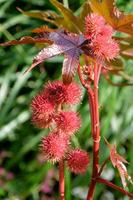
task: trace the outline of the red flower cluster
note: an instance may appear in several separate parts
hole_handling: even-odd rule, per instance
[[[111,26],[106,24],[106,23],[103,17],[94,13],[92,14],[87,16],[85,20],[85,37],[91,41],[89,45],[90,45],[94,54],[97,58],[100,58],[110,60],[116,57],[119,53],[119,47],[117,43],[113,38],[112,40],[112,36],[114,32]]]
[[[71,137],[75,132],[79,130],[81,124],[81,120],[79,116],[76,112],[70,111],[64,111],[63,109],[64,105],[70,105],[78,103],[81,99],[81,90],[79,86],[75,83],[71,83],[68,85],[66,85],[60,81],[53,81],[55,82],[50,82],[46,84],[42,92],[36,96],[33,100],[31,105],[32,111],[32,121],[37,127],[41,128],[45,128],[49,127],[52,131],[48,135],[43,137],[42,140],[41,147],[44,159],[49,161],[53,163],[59,161],[63,159],[67,159],[68,167],[69,165],[70,170],[76,173],[80,173],[85,172],[87,166],[89,161],[88,158],[87,153],[79,149],[74,151],[70,150],[70,141]]]

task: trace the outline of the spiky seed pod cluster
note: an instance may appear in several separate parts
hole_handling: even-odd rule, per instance
[[[59,106],[76,104],[77,103],[81,100],[82,95],[80,87],[75,83],[72,83],[68,85],[63,84],[61,81],[55,81],[53,82],[49,82],[45,85],[43,90],[34,98],[31,105],[32,113],[32,122],[39,128],[44,128],[51,127],[51,126],[54,120],[58,118],[58,122],[61,115],[61,113],[57,115],[57,111]],[[76,117],[78,118],[75,113],[75,121],[74,118],[74,114],[71,113],[71,117],[69,115],[69,119],[68,119],[70,122],[70,118],[73,119],[76,123]],[[80,122],[81,121],[77,119],[77,121],[79,121]],[[66,116],[68,116],[67,114],[66,112]],[[54,117],[57,116],[59,117]]]
[[[63,110],[63,105],[72,105],[80,102],[81,98],[81,89],[77,84],[72,82],[68,85],[66,85],[60,81],[55,81],[53,82],[49,82],[45,85],[43,90],[34,98],[31,105],[32,113],[32,121],[37,127],[41,128],[45,128],[49,127],[52,131],[46,136],[42,138],[41,147],[44,159],[49,161],[53,163],[57,162],[63,159],[68,159],[68,165],[71,170],[76,173],[83,173],[86,169],[86,162],[80,163],[77,170],[78,163],[77,165],[75,156],[71,159],[72,157],[70,156],[73,152],[70,147],[70,141],[71,137],[74,133],[78,131],[81,125],[81,120],[79,116],[76,112]],[[88,155],[82,152],[82,150],[78,150],[74,152],[79,152],[78,157],[80,160],[85,160],[84,155]],[[80,153],[82,157],[83,155],[83,159],[80,158]],[[75,165],[75,168],[72,166]]]
[[[85,20],[85,36],[90,42],[89,46],[90,46],[95,56],[103,60],[107,59],[108,60],[114,59],[119,53],[119,46],[115,40],[111,38],[114,32],[111,26],[106,24],[105,19],[97,14],[93,13],[93,14],[87,16]]]

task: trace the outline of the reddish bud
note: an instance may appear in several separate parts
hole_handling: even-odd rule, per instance
[[[61,130],[69,135],[70,135],[77,131],[80,127],[81,123],[81,121],[78,115],[76,114],[78,113],[72,112],[60,112],[55,118],[55,123],[56,121],[57,128]]]
[[[74,83],[73,83],[66,85],[64,84],[60,81],[55,81],[51,83],[50,82],[44,87],[44,91],[43,95],[53,104],[55,104],[59,105],[64,103],[65,104],[74,104],[78,103],[81,99],[82,95],[81,96],[82,92],[81,89],[78,84]]]
[[[54,133],[51,133],[47,136],[42,138],[42,152],[44,156],[45,159],[49,161],[54,163],[55,162],[59,161],[65,157],[65,153],[67,150],[69,144],[69,140],[68,139],[64,134],[56,132],[52,132]]]
[[[86,29],[85,34],[86,38],[90,40],[89,48],[90,46],[95,56],[99,58],[99,57],[103,59],[108,59],[106,60],[114,59],[117,55],[118,57],[119,51],[119,47],[116,41],[112,39],[113,31],[112,27],[111,26],[106,24],[106,22],[104,18],[96,14],[90,14],[92,15],[88,15],[85,20],[85,27]]]
[[[88,39],[92,39],[94,37],[98,34],[101,33],[102,28],[104,27],[105,21],[103,17],[98,15],[94,13],[91,13],[93,14],[87,16],[85,19],[85,34]]]
[[[69,104],[76,104],[80,102],[82,97],[82,91],[78,84],[73,82],[71,84],[67,85],[66,86],[67,96],[66,103]]]
[[[52,82],[49,82],[45,85],[44,90],[44,94],[43,94],[51,103],[59,105],[65,102],[66,100],[66,89],[64,85],[61,81],[53,81],[55,82],[50,83]]]
[[[36,126],[40,128],[44,128],[49,127],[52,120],[52,113],[54,112],[54,108],[53,104],[52,104],[46,100],[42,94],[40,94],[36,96],[33,100],[31,105],[32,111],[32,121]]]
[[[79,149],[74,149],[76,150],[72,150],[69,154],[67,159],[67,163],[70,170],[76,174],[80,173],[84,173],[87,169],[87,167],[89,163],[89,157],[87,153],[87,152],[84,151]]]
[[[113,59],[118,56],[119,52],[119,46],[116,41],[112,39],[106,40],[105,39],[103,36],[98,36],[94,39],[96,40],[93,40],[92,48],[94,53],[97,57],[99,57],[109,60]]]

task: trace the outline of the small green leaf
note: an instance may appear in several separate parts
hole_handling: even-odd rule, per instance
[[[80,18],[75,16],[71,10],[65,7],[64,6],[64,5],[60,3],[56,0],[50,0],[51,3],[57,8],[64,18],[65,23],[66,21],[67,26],[66,28],[70,31],[78,33],[79,32],[82,30],[82,26],[83,26],[82,22]]]
[[[91,10],[89,2],[85,2],[82,6],[81,9],[80,16],[79,16],[82,21],[83,25],[84,28],[84,24],[85,18],[86,16],[91,13]]]

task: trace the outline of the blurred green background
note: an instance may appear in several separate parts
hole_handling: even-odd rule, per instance
[[[30,117],[30,104],[31,100],[37,92],[41,90],[45,82],[49,80],[54,80],[60,78],[62,61],[64,57],[56,57],[46,62],[39,66],[30,73],[24,76],[23,72],[31,63],[33,58],[40,49],[33,45],[21,45],[9,47],[0,47],[0,135],[0,200],[53,200],[58,199],[58,174],[57,167],[48,163],[44,163],[39,152],[39,146],[40,140],[43,135],[47,134],[47,130],[43,131],[36,128],[31,124]],[[102,141],[101,139],[100,162],[108,157],[109,152],[104,142],[103,135],[111,142],[116,142],[118,151],[121,154],[129,161],[128,169],[129,173],[133,178],[133,88],[129,86],[120,88],[109,85],[103,77],[101,77],[100,88],[100,103],[101,129]],[[42,25],[47,24],[40,20],[30,18],[23,15],[17,11],[16,7],[20,7],[24,10],[40,10],[55,9],[48,0],[0,0],[0,42],[19,38],[25,35],[30,35],[31,30]],[[91,164],[86,174],[76,176],[72,174],[66,168],[66,200],[81,200],[86,198],[88,183],[90,179],[92,159],[91,158]],[[92,141],[90,135],[90,119],[86,94],[84,94],[83,103],[74,108],[82,115],[83,126],[72,141],[73,146],[79,146],[89,151],[92,158]],[[96,192],[95,199],[100,200],[127,200],[130,199],[117,192],[98,183]],[[117,170],[114,169],[110,163],[103,173],[103,176],[121,186],[121,182]],[[128,13],[133,11],[133,0],[118,0],[117,4],[120,9]],[[70,8],[77,13],[84,0],[71,0],[69,3]],[[123,60],[126,70],[129,75],[133,75],[133,60]],[[133,186],[129,186],[129,190],[133,193]],[[116,81],[120,79],[115,77],[111,78]]]

